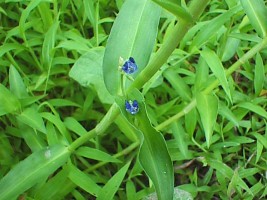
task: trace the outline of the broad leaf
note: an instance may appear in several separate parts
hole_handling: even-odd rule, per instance
[[[135,89],[128,97],[132,100],[137,100],[139,104],[139,108],[140,110],[137,114],[133,116],[125,111],[125,99],[121,98],[116,100],[123,114],[133,126],[143,134],[143,142],[140,147],[139,158],[141,164],[149,178],[151,179],[155,187],[159,200],[171,199],[173,198],[174,182],[173,171],[173,167],[171,159],[167,148],[166,143],[162,135],[151,126],[151,123],[147,115],[146,109],[143,97],[139,91]],[[137,124],[134,122],[137,121]]]
[[[103,66],[103,72],[105,84],[108,90],[112,95],[116,95],[120,90],[120,73],[118,70],[119,62],[119,58],[121,57],[126,60],[130,57],[134,58],[138,66],[138,72],[134,76],[140,72],[146,66],[148,62],[155,43],[160,15],[160,7],[154,3],[149,0],[127,0],[123,5],[113,25],[108,41],[104,57]]]
[[[44,180],[53,173],[67,161],[70,155],[68,148],[62,145],[55,145],[57,146],[48,147],[40,151],[36,152],[32,154],[24,160],[20,162],[3,177],[0,181],[0,192],[2,200],[8,200],[15,199],[21,194],[38,183]]]
[[[100,47],[92,49],[82,56],[77,60],[72,68],[69,73],[69,76],[75,80],[81,85],[85,87],[92,85],[96,90],[100,99],[103,103],[109,103],[109,104],[113,103],[113,98],[111,97],[104,84],[102,68],[103,57],[104,53],[104,48]]]

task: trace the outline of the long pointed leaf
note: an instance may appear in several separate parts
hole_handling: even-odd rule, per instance
[[[201,55],[207,63],[210,68],[216,77],[219,81],[228,97],[232,102],[232,98],[231,96],[229,84],[227,80],[224,68],[219,58],[215,53],[215,52],[207,48],[201,52]]]
[[[54,172],[66,162],[70,155],[68,148],[62,145],[55,145],[57,146],[48,147],[40,151],[36,152],[32,154],[24,160],[19,163],[6,175],[0,180],[0,192],[2,200],[8,200],[15,199],[21,194],[28,189],[32,187],[41,181],[42,181]]]
[[[117,103],[120,107],[121,111],[123,114],[134,127],[142,133],[144,138],[142,144],[140,148],[139,157],[140,162],[144,170],[148,176],[152,181],[155,187],[157,194],[159,200],[172,199],[173,197],[174,186],[173,167],[171,159],[167,148],[166,143],[162,135],[151,126],[151,123],[147,115],[146,109],[143,97],[141,93],[137,90],[133,90],[129,96],[132,100],[136,99],[139,103],[139,107],[140,111],[133,117],[139,122],[137,126],[132,118],[131,114],[126,113],[124,105],[124,99],[117,99]]]
[[[129,162],[116,173],[99,192],[98,195],[97,200],[112,200],[120,185],[130,165],[130,162]]]
[[[267,32],[267,26],[266,22],[267,16],[267,9],[263,0],[241,0],[241,4],[242,4],[244,10],[248,17],[250,22],[257,32],[261,37],[265,37]]]
[[[154,46],[155,41],[157,33],[157,29],[159,21],[160,15],[160,7],[155,4],[149,0],[127,0],[123,5],[116,20],[115,21],[110,34],[107,45],[104,57],[103,65],[104,79],[106,86],[109,92],[113,95],[117,94],[119,92],[120,82],[120,72],[118,71],[119,59],[121,57],[127,59],[130,57],[134,57],[139,69],[135,75],[143,69],[147,64]]]
[[[178,5],[180,4],[176,3],[170,1],[152,0],[156,3],[174,15],[180,20],[182,20],[193,23],[193,18],[190,13],[180,6]]]
[[[217,118],[218,110],[218,99],[213,95],[207,95],[202,93],[198,93],[196,96],[197,104],[197,108],[199,112],[201,120],[205,133],[206,140],[208,149],[211,143],[211,140],[213,132],[213,129]]]

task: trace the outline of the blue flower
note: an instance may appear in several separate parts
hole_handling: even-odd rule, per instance
[[[138,68],[135,62],[134,58],[130,57],[123,65],[121,69],[127,74],[131,74],[135,72],[135,70],[136,72]]]
[[[126,111],[133,115],[137,113],[139,110],[139,108],[137,100],[132,101],[132,100],[127,101],[126,99],[125,103],[125,107]]]

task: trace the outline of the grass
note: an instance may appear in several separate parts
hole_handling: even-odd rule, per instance
[[[118,199],[159,199],[163,200],[178,199],[265,199],[267,194],[266,186],[267,112],[266,46],[267,42],[265,21],[267,14],[267,9],[263,0],[218,1],[210,0],[173,1],[143,0],[112,1],[100,0],[9,1],[0,1],[0,81],[0,200],[17,199],[95,199],[99,200]],[[127,75],[119,69],[119,57],[123,59],[121,66],[130,57],[134,58],[138,67],[136,73]],[[139,111],[134,116],[125,110],[125,101],[137,100]]]

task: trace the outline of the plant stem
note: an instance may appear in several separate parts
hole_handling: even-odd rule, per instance
[[[128,92],[134,88],[140,89],[161,67],[164,64],[180,42],[189,29],[194,24],[187,22],[179,21],[175,26],[170,35],[162,45],[153,58],[146,68],[140,73],[132,84],[127,91]],[[90,139],[94,137],[98,134],[102,134],[116,118],[120,112],[118,107],[114,103],[111,107],[107,113],[97,126],[86,134],[82,136],[76,140],[70,145],[69,149],[72,151],[82,145]],[[195,21],[197,20],[204,10],[210,0],[193,0],[189,7],[189,11]]]
[[[107,113],[97,126],[93,129],[88,132],[77,139],[69,146],[69,150],[72,151],[73,151],[77,148],[82,145],[89,140],[97,135],[102,134],[116,118],[120,111],[117,105],[114,103],[110,108]]]
[[[179,21],[175,26],[172,31],[172,32],[166,40],[166,42],[162,44],[162,45],[155,55],[143,71],[138,75],[133,83],[129,88],[128,91],[129,91],[134,88],[140,89],[161,67],[167,60],[172,53],[176,48],[187,32],[192,26],[193,24],[183,21]],[[195,0],[190,4],[189,11],[192,16],[194,20],[197,20],[198,18],[204,10],[209,1],[210,0]]]
[[[114,158],[118,158],[124,155],[126,155],[130,153],[140,145],[140,142],[137,142],[133,143],[125,149],[118,153],[113,156]],[[98,168],[103,166],[108,163],[110,162],[106,162],[102,161],[103,162],[100,162],[89,168],[85,170],[85,172],[89,172],[93,171]]]
[[[225,73],[228,78],[233,72],[234,72],[238,69],[239,69],[242,64],[243,64],[251,58],[262,49],[267,46],[267,37],[261,41],[261,42],[256,45],[250,50],[245,54],[228,69],[227,69]],[[193,109],[197,104],[195,97],[184,109],[175,115],[171,117],[157,126],[156,128],[157,130],[161,130],[163,129],[175,121],[182,117]],[[203,93],[208,94],[214,90],[220,84],[218,79],[217,79],[207,87],[203,92]]]

